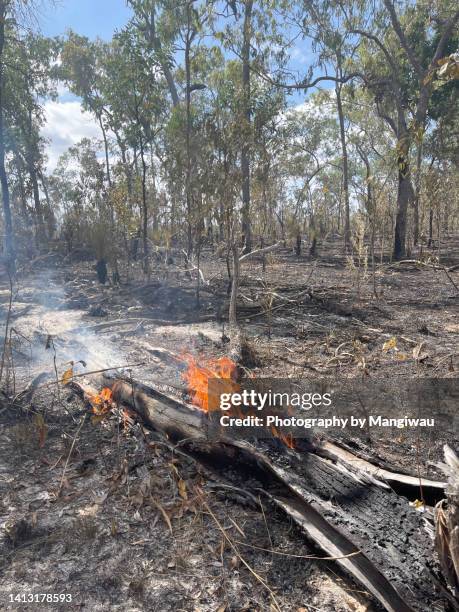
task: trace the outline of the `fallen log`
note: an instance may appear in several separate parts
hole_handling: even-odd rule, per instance
[[[337,563],[368,591],[390,612],[459,609],[456,601],[443,583],[433,548],[433,528],[422,514],[411,508],[405,498],[397,495],[383,480],[356,465],[319,456],[314,446],[297,451],[284,448],[277,440],[260,440],[253,443],[229,438],[209,439],[206,434],[207,414],[145,385],[131,384],[102,375],[96,385],[111,387],[114,401],[129,405],[148,424],[165,435],[199,460],[214,467],[220,465],[231,474],[238,474],[238,485],[258,495],[261,491],[293,519],[313,542],[329,555],[335,557]]]
[[[147,341],[136,338],[136,346],[139,346],[151,355],[159,360],[178,366],[186,367],[186,363],[181,359],[179,355],[167,349],[157,346],[153,346]]]
[[[85,328],[85,331],[94,332],[99,332],[116,327],[123,327],[127,325],[135,324],[168,326],[186,324],[187,320],[174,320],[176,321],[145,317],[132,317],[134,318],[120,319],[116,319],[102,322],[91,325]],[[67,334],[80,331],[82,326],[69,330]]]

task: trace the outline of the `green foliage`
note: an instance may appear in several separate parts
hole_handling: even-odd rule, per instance
[[[4,103],[6,161],[16,225],[26,236],[32,220],[37,234],[40,221],[59,230],[71,249],[78,244],[90,245],[99,257],[118,258],[121,244],[128,253],[130,238],[145,233],[145,245],[186,245],[188,231],[199,246],[213,233],[219,242],[238,235],[240,224],[243,149],[250,159],[250,215],[256,236],[294,238],[299,233],[319,238],[343,230],[345,169],[336,94],[340,93],[348,158],[346,175],[352,219],[362,215],[366,229],[378,222],[382,235],[392,233],[399,177],[414,179],[419,150],[420,218],[425,227],[429,203],[422,173],[431,161],[444,166],[448,193],[453,189],[450,171],[458,156],[457,58],[458,32],[453,28],[439,62],[430,66],[446,20],[455,8],[453,0],[393,2],[406,42],[425,76],[422,80],[392,23],[386,2],[378,0],[370,6],[363,0],[310,0],[298,3],[291,0],[254,0],[250,27],[250,89],[242,82],[245,1],[203,0],[128,0],[133,16],[109,41],[93,40],[71,31],[61,39],[51,39],[19,30],[14,20],[8,20],[4,57]],[[62,157],[52,175],[46,178],[46,143],[41,134],[45,119],[43,101],[56,98],[56,80],[64,83],[101,126],[101,140],[79,142]],[[300,66],[292,61],[295,44],[303,44],[311,53],[310,64]],[[307,88],[308,81],[322,75],[319,89]],[[278,85],[300,83],[298,90]]]

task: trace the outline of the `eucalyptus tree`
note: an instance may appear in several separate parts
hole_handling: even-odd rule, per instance
[[[83,108],[94,115],[100,127],[103,138],[105,155],[106,175],[109,186],[111,186],[110,159],[109,146],[107,134],[107,123],[110,119],[110,114],[101,86],[104,74],[104,60],[108,51],[108,44],[99,40],[91,41],[86,37],[70,31],[63,43],[61,58],[60,77],[74,94],[81,98]]]
[[[134,159],[135,165],[140,159],[141,193],[142,204],[141,211],[141,219],[144,269],[148,273],[148,232],[150,213],[148,186],[149,152],[163,128],[165,106],[164,99],[164,91],[161,81],[152,75],[150,64],[144,61],[143,48],[138,39],[135,32],[128,27],[115,36],[114,42],[116,46],[118,88],[124,91],[124,97],[119,99],[112,105],[114,117],[121,122],[127,143],[134,152]],[[150,194],[154,194],[154,174]],[[152,161],[150,170],[154,170]]]
[[[97,156],[98,143],[86,138],[70,148],[59,159],[56,167],[49,178],[49,191],[54,207],[60,211],[61,219],[61,229],[69,251],[78,246],[94,246],[99,257],[105,256],[107,247],[110,242],[110,213],[106,196],[104,168]]]
[[[13,130],[19,130],[18,122],[24,127],[24,110],[27,110],[27,134],[29,141],[28,154],[28,167],[34,186],[35,203],[37,208],[36,212],[40,218],[39,194],[36,185],[37,158],[41,155],[38,144],[37,129],[40,123],[40,94],[47,79],[41,79],[42,73],[43,54],[34,55],[39,47],[36,40],[29,36],[29,26],[33,19],[34,3],[17,0],[0,0],[0,183],[2,194],[3,216],[5,239],[4,245],[6,261],[12,271],[15,266],[16,250],[14,245],[13,222],[10,200],[10,187],[6,167],[7,156],[11,150]],[[27,136],[22,128],[22,137]]]
[[[339,124],[342,176],[342,197],[344,205],[344,246],[346,253],[350,248],[351,229],[350,224],[350,204],[349,161],[347,135],[347,119],[343,110],[343,89],[351,77],[349,73],[350,60],[355,50],[346,30],[340,10],[334,2],[316,2],[312,0],[304,0],[294,12],[294,19],[302,36],[311,39],[312,49],[316,56],[314,63],[309,70],[309,74],[302,85],[304,89],[309,90],[319,83],[330,81],[334,87],[334,98]],[[318,71],[322,72],[320,81],[315,80],[311,82],[313,73]]]
[[[396,138],[396,155],[398,172],[397,207],[393,253],[395,259],[403,258],[406,253],[406,241],[408,208],[415,200],[412,179],[410,155],[414,144],[422,142],[429,118],[430,104],[439,62],[443,56],[451,52],[457,33],[459,10],[456,3],[450,0],[433,3],[417,2],[408,4],[391,0],[381,0],[373,5],[370,13],[367,5],[360,2],[348,3],[338,2],[345,17],[349,33],[359,40],[359,61],[355,64],[356,71],[374,97],[377,113],[388,123]],[[415,228],[416,239],[419,231]]]
[[[214,34],[222,43],[225,50],[235,56],[240,63],[241,87],[238,109],[238,119],[243,137],[240,142],[239,158],[241,175],[241,222],[245,254],[252,250],[252,225],[251,178],[254,141],[253,89],[259,87],[254,84],[254,76],[269,71],[269,66],[279,48],[282,37],[275,12],[286,3],[282,0],[276,3],[272,0],[223,0],[211,3],[211,12],[219,15],[219,19],[214,21]]]
[[[334,101],[326,91],[312,95],[304,104],[285,111],[284,136],[286,145],[282,156],[285,176],[290,186],[292,225],[296,238],[296,254],[301,255],[301,237],[304,230],[308,228],[312,238],[317,237],[316,210],[314,199],[314,192],[320,192],[322,204],[328,202],[334,206],[337,202],[330,194],[329,179],[336,168],[340,168],[340,162],[335,153],[339,147],[339,132],[337,120],[332,112]],[[330,216],[334,212],[330,209]]]
[[[14,269],[16,256],[15,251],[9,189],[8,181],[5,164],[5,131],[4,108],[4,101],[6,85],[6,73],[7,59],[6,57],[10,47],[14,29],[11,25],[12,11],[14,11],[14,3],[8,0],[0,0],[0,181],[2,193],[3,215],[5,238],[5,253],[9,268]]]
[[[46,191],[45,166],[45,142],[40,132],[45,122],[43,103],[46,98],[56,98],[54,62],[57,57],[59,46],[57,40],[44,38],[39,35],[27,33],[16,48],[9,67],[15,71],[10,81],[5,97],[5,115],[8,124],[7,145],[12,155],[16,160],[16,167],[27,173],[33,198],[37,242],[38,246],[45,246],[53,228],[53,211],[49,209],[48,202],[42,203],[42,192]]]
[[[201,91],[206,85],[194,81],[193,67],[196,63],[193,58],[198,54],[208,15],[205,2],[196,2],[192,0],[128,0],[134,14],[129,25],[131,32],[135,35],[141,49],[145,64],[150,67],[150,72],[160,73],[166,81],[172,105],[171,122],[170,128],[181,130],[183,137],[184,156],[183,173],[187,228],[187,248],[188,258],[193,254],[193,236],[196,216],[200,217],[199,210],[200,194],[195,192],[192,179],[195,163],[193,141],[194,137],[193,116],[193,92]],[[183,68],[177,64],[182,58]]]

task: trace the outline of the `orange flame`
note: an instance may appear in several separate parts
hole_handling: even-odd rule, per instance
[[[220,393],[233,393],[238,391],[240,387],[236,380],[237,376],[237,366],[230,358],[226,357],[206,361],[204,365],[200,365],[194,357],[190,354],[186,354],[181,357],[187,364],[187,370],[181,374],[188,386],[188,390],[191,396],[193,404],[202,410],[207,411],[219,409],[219,399]],[[219,383],[209,396],[209,379],[217,379]]]
[[[273,436],[276,437],[281,440],[282,443],[292,450],[296,448],[296,444],[294,439],[291,433],[289,432],[286,434],[282,433],[282,432],[277,430],[276,427],[272,426],[271,429]]]
[[[218,359],[208,360],[200,366],[196,358],[189,354],[185,354],[180,358],[187,363],[187,370],[182,373],[182,378],[187,384],[189,393],[193,404],[202,410],[207,412],[219,409],[220,393],[236,393],[240,391],[240,386],[237,381],[237,366],[232,360],[227,357],[222,357]],[[295,441],[291,433],[284,434],[273,426],[271,428],[273,436],[278,438],[284,445],[291,449],[296,449]],[[233,407],[233,414],[244,417],[238,408]],[[218,381],[218,384],[212,384],[212,392],[209,392],[209,380]]]
[[[89,395],[88,398],[92,406],[93,413],[97,415],[101,415],[106,414],[111,411],[113,405],[112,394],[112,390],[109,388],[103,388],[98,394],[94,395]]]

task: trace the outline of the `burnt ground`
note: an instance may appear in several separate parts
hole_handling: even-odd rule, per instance
[[[80,429],[70,463],[64,469],[70,448],[80,424],[70,417],[81,410],[81,405],[65,389],[61,398],[70,414],[49,410],[49,392],[37,392],[31,410],[9,419],[2,414],[0,441],[2,461],[0,476],[1,499],[0,514],[2,527],[0,599],[4,610],[52,609],[192,611],[203,610],[272,610],[275,604],[282,610],[370,610],[369,600],[338,572],[331,562],[319,562],[287,555],[317,555],[292,524],[266,507],[266,521],[260,509],[242,496],[235,496],[201,473],[196,465],[178,456],[136,426],[128,432],[121,430],[114,418],[96,426],[88,420]],[[72,593],[72,604],[10,604],[9,593]],[[40,448],[40,429],[31,411],[46,411],[46,439]],[[277,551],[285,555],[261,551],[251,546]],[[275,600],[261,581],[275,594]]]
[[[319,554],[287,520],[267,506],[263,512],[244,498],[230,494],[197,466],[136,424],[127,426],[115,416],[98,423],[85,416],[87,410],[70,388],[48,384],[37,389],[32,399],[18,397],[13,407],[5,399],[0,410],[1,566],[0,597],[6,609],[29,609],[25,604],[9,603],[9,593],[73,593],[70,609],[169,610],[312,610],[378,610],[372,599],[338,571],[334,563],[281,555],[259,549],[306,556]],[[415,378],[455,378],[459,367],[458,271],[445,272],[434,265],[435,251],[425,263],[377,263],[374,296],[372,271],[351,266],[342,255],[339,244],[332,241],[320,247],[318,259],[294,256],[287,248],[267,257],[266,271],[257,259],[243,265],[238,314],[247,339],[246,372],[259,377],[325,376],[337,380],[356,378],[392,381]],[[92,262],[72,261],[53,253],[24,267],[15,286],[11,322],[12,360],[7,360],[8,396],[13,396],[41,371],[60,376],[75,361],[74,372],[132,364],[132,375],[186,399],[179,365],[163,350],[192,354],[201,360],[224,355],[228,349],[226,264],[205,254],[200,305],[196,304],[196,273],[178,259],[167,266],[158,255],[150,279],[141,278],[134,267],[121,266],[121,286],[99,286]],[[445,441],[457,447],[457,428],[453,421],[450,430],[415,438],[402,429],[380,435],[374,431],[364,445],[373,455],[407,472],[439,477],[436,467]],[[443,247],[448,269],[459,263],[459,238],[453,236]],[[0,294],[3,319],[7,315],[9,291],[4,283]],[[58,604],[39,604],[44,609],[60,609]]]

